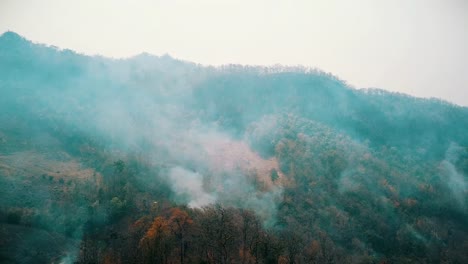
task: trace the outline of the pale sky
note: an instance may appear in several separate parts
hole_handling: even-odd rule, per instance
[[[0,0],[0,33],[9,30],[14,31],[35,42],[48,44],[90,55],[98,54],[111,57],[127,57],[145,52],[157,55],[169,54],[174,57],[203,64],[219,65],[231,63],[263,65],[281,64],[314,67],[330,72],[357,88],[374,87],[406,93],[421,97],[437,97],[468,107],[468,0],[462,0],[316,0],[190,0],[155,0],[149,1],[99,0]]]

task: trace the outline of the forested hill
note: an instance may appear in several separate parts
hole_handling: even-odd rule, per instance
[[[209,67],[174,59],[167,55],[159,57],[144,53],[125,60],[86,56],[72,51],[33,43],[13,32],[5,32],[0,40],[0,263],[19,263],[233,263],[468,263],[468,109],[437,99],[423,99],[377,89],[355,89],[333,75],[314,69],[298,67],[258,67],[234,65]]]

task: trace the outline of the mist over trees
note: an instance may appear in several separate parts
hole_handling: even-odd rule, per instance
[[[207,67],[165,56],[143,54],[127,59],[112,59],[86,56],[70,51],[33,43],[12,32],[0,36],[0,263],[406,263],[468,263],[468,109],[436,99],[422,99],[376,89],[357,90],[331,74],[309,68],[239,66]]]

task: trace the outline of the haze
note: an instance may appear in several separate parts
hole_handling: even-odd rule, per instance
[[[178,58],[204,64],[218,65],[231,63],[265,65],[281,64],[314,67],[330,72],[357,88],[374,87],[401,92],[421,97],[437,97],[468,107],[468,32],[468,2],[461,0],[376,1],[372,0],[350,1],[218,1],[212,0],[186,1],[124,1],[0,0],[0,34],[10,29],[36,42],[49,44],[91,55],[98,54],[111,57],[128,57],[144,52],[160,55],[167,53]]]

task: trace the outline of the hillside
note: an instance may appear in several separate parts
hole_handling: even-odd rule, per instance
[[[144,53],[127,59],[112,59],[96,56],[92,57],[31,42],[13,32],[5,32],[0,38],[0,261],[4,263],[457,263],[468,263],[468,109],[437,99],[423,99],[376,89],[358,90],[333,75],[315,69],[229,65],[221,67],[207,67],[166,56],[159,57]]]

